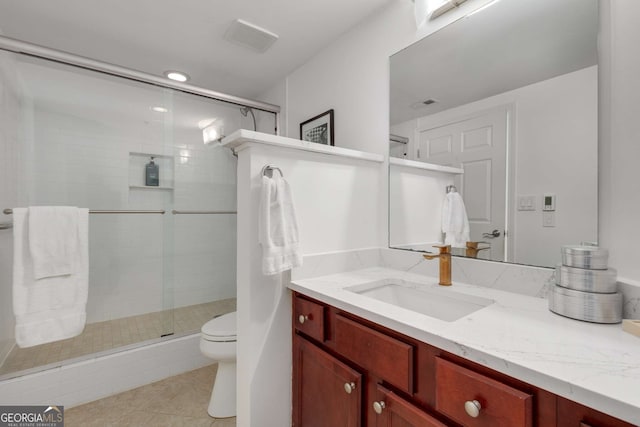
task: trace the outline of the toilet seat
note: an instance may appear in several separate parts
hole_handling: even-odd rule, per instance
[[[217,342],[235,342],[237,335],[237,319],[236,312],[232,312],[213,319],[204,324],[201,329],[201,335],[203,340]]]

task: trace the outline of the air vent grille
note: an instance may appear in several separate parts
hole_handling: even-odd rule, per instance
[[[225,34],[224,38],[229,41],[245,47],[257,52],[262,53],[271,47],[277,40],[279,36],[274,33],[243,20],[239,19],[233,22]]]

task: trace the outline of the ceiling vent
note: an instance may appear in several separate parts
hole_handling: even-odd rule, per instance
[[[239,19],[233,22],[225,34],[224,38],[231,42],[245,47],[260,53],[265,52],[277,40],[279,36],[271,32],[243,20]]]
[[[413,109],[418,109],[434,104],[438,102],[438,100],[431,98],[429,98],[429,99],[412,104],[409,106]]]

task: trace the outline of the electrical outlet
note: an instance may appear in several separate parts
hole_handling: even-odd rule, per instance
[[[555,227],[555,212],[553,211],[545,211],[543,212],[542,213],[543,223],[543,227]]]

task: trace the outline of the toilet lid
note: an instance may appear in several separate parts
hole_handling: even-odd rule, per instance
[[[236,311],[217,317],[205,323],[201,329],[201,332],[205,335],[212,337],[235,337],[237,333],[237,328]]]

